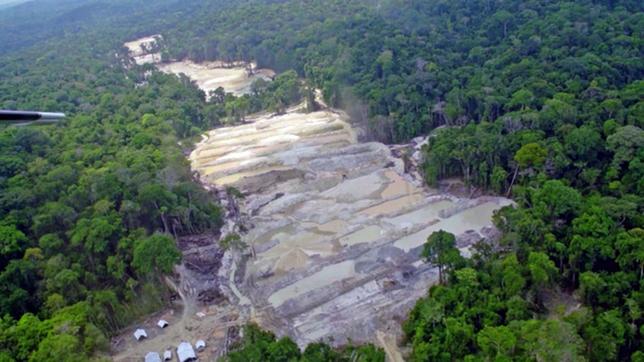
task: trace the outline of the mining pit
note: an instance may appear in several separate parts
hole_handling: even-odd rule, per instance
[[[250,303],[248,314],[251,320],[279,335],[289,335],[302,347],[309,343],[323,340],[336,346],[349,342],[377,342],[377,332],[399,336],[400,324],[415,301],[426,294],[429,285],[438,281],[437,268],[422,261],[420,254],[423,244],[432,232],[442,229],[457,235],[459,250],[468,256],[473,242],[495,236],[491,220],[494,211],[511,203],[508,199],[493,197],[463,198],[423,187],[422,181],[404,173],[402,160],[393,156],[389,147],[378,142],[359,143],[344,113],[329,108],[308,114],[301,109],[293,109],[287,114],[262,116],[250,120],[248,124],[209,131],[190,156],[193,169],[199,172],[203,182],[219,189],[234,187],[246,196],[238,201],[241,213],[247,215],[247,232],[242,236],[249,249],[244,268],[236,278],[236,288]]]
[[[209,347],[201,357],[210,360],[226,351],[232,337],[246,322],[254,322],[280,336],[288,335],[301,347],[312,342],[323,341],[335,346],[350,342],[372,342],[384,347],[389,360],[402,360],[396,342],[401,336],[401,324],[417,300],[426,295],[428,287],[438,281],[438,269],[419,257],[423,244],[432,232],[443,229],[457,235],[457,245],[464,256],[469,256],[472,245],[482,239],[494,239],[498,233],[492,223],[492,212],[512,203],[509,199],[490,196],[466,197],[426,187],[417,172],[406,172],[403,160],[398,156],[403,148],[416,153],[411,162],[418,168],[419,145],[389,146],[376,142],[360,143],[346,113],[326,107],[321,101],[322,110],[306,113],[302,104],[280,115],[266,114],[249,117],[245,124],[208,131],[190,155],[191,168],[198,173],[203,184],[224,205],[226,218],[221,235],[240,234],[243,245],[222,250],[217,245],[218,237],[181,243],[185,259],[177,269],[183,314],[169,331],[175,346],[182,339],[205,339]],[[160,346],[154,337],[138,345],[131,341],[117,349],[116,360],[142,356]],[[197,84],[205,88],[223,85],[204,73]],[[164,345],[171,339],[163,337]]]

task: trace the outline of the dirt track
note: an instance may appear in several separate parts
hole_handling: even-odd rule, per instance
[[[175,290],[179,298],[172,307],[147,319],[141,323],[133,326],[113,340],[112,357],[114,361],[141,361],[147,352],[155,351],[161,354],[167,349],[171,349],[176,357],[176,346],[183,340],[193,343],[202,338],[207,344],[207,348],[199,354],[200,359],[209,361],[215,359],[224,351],[230,330],[240,327],[246,322],[247,318],[239,319],[239,307],[226,302],[226,298],[222,297],[214,303],[205,303],[199,300],[205,290],[211,290],[208,286],[214,280],[220,281],[226,278],[217,274],[221,264],[220,260],[212,259],[207,259],[203,262],[218,266],[213,275],[196,273],[185,266],[189,256],[195,254],[208,255],[207,250],[217,246],[200,246],[191,243],[183,245],[184,257],[184,262],[175,269],[180,278],[178,286],[173,279],[166,277],[165,282],[171,289]],[[141,341],[136,341],[131,334],[137,328],[144,328],[150,337]],[[169,322],[168,328],[160,329],[156,324],[159,319],[164,319]],[[209,240],[216,240],[211,236],[203,236],[200,241]],[[217,286],[214,291],[218,292],[226,287]],[[216,253],[216,258],[221,258],[221,253]],[[205,276],[208,280],[204,281]]]

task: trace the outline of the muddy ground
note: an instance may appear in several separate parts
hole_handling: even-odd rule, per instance
[[[301,346],[321,340],[337,346],[351,341],[381,343],[384,338],[399,338],[401,322],[413,305],[437,279],[437,270],[420,259],[422,244],[432,232],[442,229],[458,235],[458,245],[464,255],[468,255],[472,242],[495,235],[491,220],[493,211],[511,203],[507,199],[491,197],[465,198],[423,187],[422,182],[406,173],[403,161],[393,155],[390,147],[377,143],[358,143],[354,132],[343,113],[329,109],[305,114],[295,109],[284,115],[259,117],[249,124],[210,131],[191,155],[192,167],[199,172],[204,182],[222,188],[233,186],[246,195],[240,202],[240,211],[248,215],[249,231],[242,237],[249,246],[251,256],[236,286],[242,295],[251,302],[250,319],[280,335],[289,335]]]

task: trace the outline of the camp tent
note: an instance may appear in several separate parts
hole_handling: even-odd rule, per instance
[[[147,334],[144,329],[137,329],[133,334],[136,339],[139,340],[143,339],[148,337]]]
[[[196,355],[194,350],[192,346],[189,342],[181,342],[177,348],[177,354],[179,361],[180,362],[186,362],[196,360]]]
[[[158,353],[156,352],[148,352],[145,357],[145,362],[161,362],[161,359]]]

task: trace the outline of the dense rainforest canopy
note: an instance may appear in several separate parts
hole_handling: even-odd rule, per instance
[[[107,336],[130,323],[135,318],[157,310],[167,301],[167,293],[156,282],[162,273],[168,273],[180,257],[173,237],[217,228],[220,222],[220,211],[201,187],[194,182],[177,137],[185,127],[194,128],[203,124],[203,94],[193,86],[176,78],[157,74],[151,77],[145,87],[136,87],[138,74],[122,69],[117,58],[108,56],[111,45],[100,39],[50,40],[42,46],[6,56],[0,62],[0,102],[3,108],[36,109],[58,109],[71,115],[61,126],[6,128],[0,134],[0,270],[0,360],[83,360],[97,349],[106,350],[109,346]]]
[[[640,1],[525,1],[467,0],[241,1],[44,0],[0,10],[0,108],[63,111],[71,115],[60,127],[4,128],[0,139],[0,361],[86,360],[109,348],[108,337],[137,318],[160,308],[168,294],[155,283],[181,258],[173,240],[182,235],[218,229],[221,210],[194,180],[182,151],[202,130],[243,119],[247,113],[267,108],[278,112],[314,87],[321,89],[328,104],[346,109],[372,139],[397,143],[433,132],[425,152],[425,175],[430,186],[447,177],[462,177],[470,187],[512,196],[518,206],[502,210],[495,219],[503,235],[498,246],[481,245],[472,259],[455,258],[448,234],[428,239],[427,258],[445,273],[442,284],[431,288],[428,297],[418,302],[404,328],[413,361],[442,360],[644,360],[644,293],[642,289],[644,274],[644,130],[644,12]],[[206,103],[205,96],[189,79],[154,72],[151,66],[124,65],[122,42],[155,33],[163,34],[162,59],[249,60],[284,74],[272,85],[258,85],[252,95],[237,98],[220,94]],[[229,360],[343,360],[357,356],[362,360],[382,360],[382,353],[370,347],[336,351],[314,344],[301,354],[291,342],[251,328]],[[296,78],[303,78],[307,87],[298,90]]]

